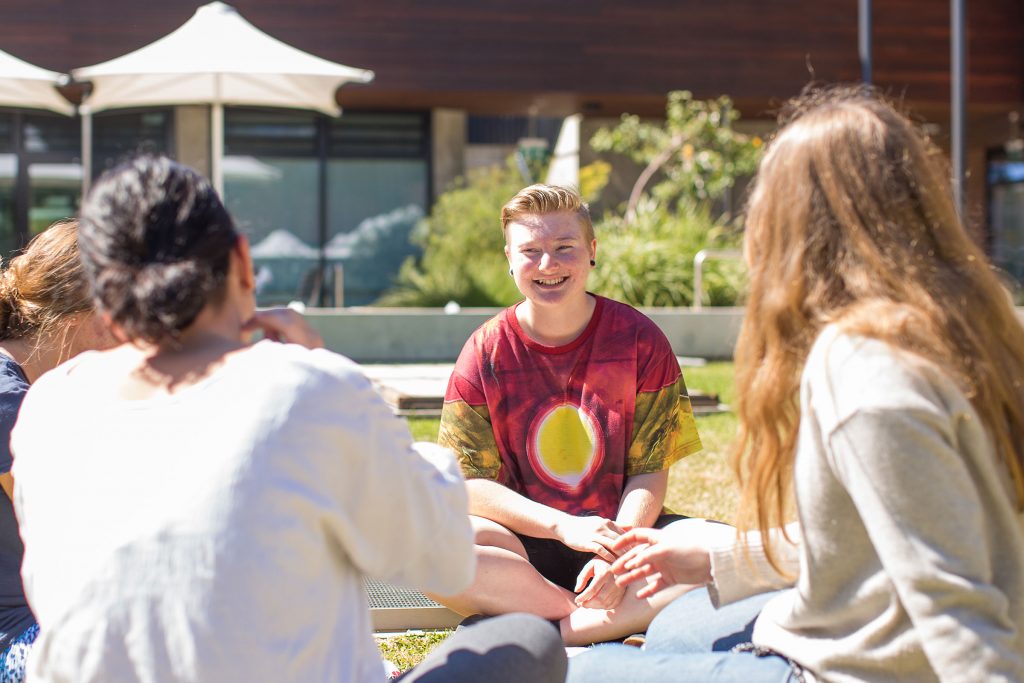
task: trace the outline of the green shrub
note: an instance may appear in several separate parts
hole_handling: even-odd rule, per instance
[[[638,203],[635,221],[626,227],[624,217],[610,214],[595,226],[598,242],[598,265],[590,280],[591,291],[637,306],[690,306],[693,302],[693,260],[698,251],[707,248],[738,248],[739,237],[736,231],[716,224],[705,204],[691,204],[675,213],[649,197]],[[742,288],[744,269],[739,261],[708,261],[704,268],[704,303],[715,306],[734,305]]]

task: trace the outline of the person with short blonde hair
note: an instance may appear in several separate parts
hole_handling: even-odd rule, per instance
[[[534,184],[521,190],[502,207],[501,214],[502,229],[507,238],[508,226],[522,216],[564,213],[574,214],[582,227],[584,240],[590,242],[596,239],[589,207],[582,199],[578,193],[570,189],[554,185]]]
[[[588,209],[576,191],[551,185],[531,185],[513,196],[500,212],[510,272],[525,300],[483,324],[465,344],[448,385],[438,441],[458,453],[467,484],[479,566],[473,586],[459,595],[436,598],[462,614],[498,614],[514,610],[527,611],[558,622],[565,642],[575,646],[641,632],[670,595],[649,602],[615,585],[608,568],[616,557],[609,547],[628,527],[690,523],[662,512],[670,465],[701,447],[680,367],[668,340],[652,321],[631,307],[587,292],[587,276],[596,263],[597,245]]]
[[[803,680],[880,683],[884,681],[1017,682],[1024,680],[1024,329],[981,249],[968,236],[952,200],[947,167],[940,153],[909,119],[863,87],[812,90],[792,105],[757,174],[746,221],[745,257],[750,268],[750,297],[736,352],[739,427],[736,467],[741,482],[740,535],[722,545],[645,529],[626,533],[614,546],[624,553],[613,568],[620,583],[645,582],[644,595],[679,582],[709,584],[666,607],[650,629],[645,653],[609,645],[572,660],[569,683],[682,680],[752,683]]]

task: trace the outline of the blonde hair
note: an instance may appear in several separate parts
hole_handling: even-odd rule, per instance
[[[933,362],[951,376],[976,408],[1011,476],[1021,509],[1024,503],[1024,332],[1007,296],[978,246],[969,238],[953,207],[946,164],[940,153],[910,121],[863,87],[811,91],[790,105],[782,127],[761,164],[747,212],[746,246],[750,268],[750,295],[736,351],[739,433],[734,462],[741,484],[739,527],[764,531],[783,522],[791,500],[790,486],[800,418],[798,399],[800,375],[811,346],[824,326],[834,322],[849,332],[882,340]]]
[[[534,184],[521,190],[501,208],[501,220],[503,233],[507,234],[507,225],[526,215],[540,215],[565,212],[574,213],[580,221],[587,243],[594,240],[594,230],[588,206],[574,190],[559,186],[540,184]]]
[[[31,240],[22,253],[11,260],[0,274],[0,341],[42,336],[64,325],[70,315],[92,311],[92,302],[83,274],[77,243],[77,220],[68,220],[55,223]]]

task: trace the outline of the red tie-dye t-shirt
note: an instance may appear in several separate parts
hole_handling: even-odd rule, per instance
[[[627,476],[663,470],[681,458],[700,450],[701,446],[679,365],[665,336],[651,320],[627,305],[599,296],[589,325],[577,339],[560,347],[545,346],[530,339],[521,329],[512,306],[482,325],[465,344],[449,382],[442,414],[439,443],[456,451],[466,478],[489,478],[533,500],[574,515],[596,514],[608,518],[615,518]]]

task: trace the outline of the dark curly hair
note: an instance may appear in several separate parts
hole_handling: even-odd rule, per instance
[[[230,252],[239,237],[232,219],[208,181],[193,170],[162,156],[140,156],[105,173],[96,183],[83,202],[80,219],[79,248],[87,281],[91,288],[97,310],[107,313],[129,339],[160,343],[177,340],[207,304],[218,304],[223,297]]]

